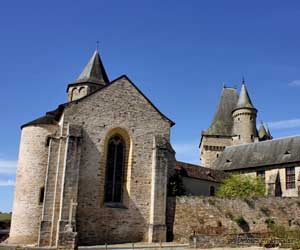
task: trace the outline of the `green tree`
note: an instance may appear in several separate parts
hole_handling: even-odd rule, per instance
[[[228,177],[220,187],[217,193],[217,196],[223,198],[246,198],[261,197],[265,195],[265,185],[261,179],[261,178],[244,175],[230,175],[232,176]]]
[[[181,196],[186,194],[186,192],[183,183],[181,175],[178,173],[176,173],[169,178],[168,189],[168,196]]]

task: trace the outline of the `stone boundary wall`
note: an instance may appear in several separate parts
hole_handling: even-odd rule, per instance
[[[269,197],[254,199],[226,199],[211,197],[201,197],[185,196],[181,197],[168,197],[168,204],[167,219],[168,241],[175,241],[184,243],[188,243],[192,235],[218,235],[248,233],[265,233],[269,231],[270,224],[282,227],[289,231],[300,230],[300,198],[292,198]],[[241,221],[244,223],[237,223]]]

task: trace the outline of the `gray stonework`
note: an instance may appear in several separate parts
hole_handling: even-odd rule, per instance
[[[13,211],[9,242],[18,244],[20,243],[29,244],[36,243],[38,239],[38,235],[43,205],[39,200],[42,187],[44,187],[45,183],[47,164],[48,153],[47,140],[48,136],[55,132],[57,126],[53,125],[33,125],[22,129],[21,139],[19,153],[19,158],[16,179],[16,185],[15,189]]]
[[[166,231],[165,216],[166,212],[167,182],[175,166],[175,153],[170,144],[170,128],[173,123],[160,113],[149,101],[130,81],[127,77],[123,76],[102,89],[64,106],[56,125],[44,125],[48,130],[42,130],[43,134],[39,135],[38,126],[29,124],[23,126],[18,173],[22,171],[24,160],[35,172],[39,165],[30,163],[26,158],[26,150],[22,150],[27,142],[36,146],[36,154],[40,154],[41,148],[44,153],[38,156],[39,162],[43,167],[43,174],[39,179],[39,184],[33,183],[31,190],[38,194],[40,186],[45,186],[45,196],[43,204],[37,203],[38,197],[30,199],[30,209],[16,199],[10,239],[10,243],[32,243],[44,247],[73,248],[78,244],[84,245],[125,242],[138,242],[142,241],[157,242],[166,240]],[[104,189],[106,166],[107,143],[110,137],[117,133],[122,136],[126,143],[125,170],[123,188],[123,201],[121,206],[114,207],[104,202]],[[29,181],[22,176],[17,179],[17,188],[16,197],[20,196],[18,187]],[[40,140],[39,144],[30,140],[31,133]],[[31,240],[23,240],[28,232]],[[35,178],[35,173],[25,178]],[[27,221],[21,221],[25,214]],[[33,152],[29,151],[31,157],[35,156]]]

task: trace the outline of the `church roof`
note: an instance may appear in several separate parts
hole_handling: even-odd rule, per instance
[[[104,67],[100,57],[98,49],[97,48],[92,56],[82,72],[77,79],[73,84],[82,83],[86,83],[86,82],[98,84],[105,85],[109,83],[109,79],[107,75]]]
[[[226,147],[224,151],[214,163],[214,168],[220,170],[235,170],[253,168],[257,167],[277,165],[287,163],[300,162],[300,136],[296,136],[294,137],[289,137],[259,142],[232,146]]]
[[[237,92],[235,88],[232,88],[224,87],[222,91],[222,92],[217,109],[212,122],[210,126],[207,130],[202,133],[204,135],[218,135],[231,136],[232,134],[233,121],[232,116],[232,112],[233,110],[236,106],[238,98]]]
[[[235,108],[235,109],[246,108],[255,109],[252,103],[250,98],[244,81],[243,82],[241,90],[237,104]]]
[[[46,113],[46,115],[28,123],[21,125],[21,129],[26,126],[32,125],[45,124],[55,124],[59,121],[60,117],[63,112],[64,108],[75,103],[77,103],[76,104],[100,91],[104,90],[105,89],[115,83],[119,80],[123,78],[124,78],[129,81],[132,86],[139,92],[154,109],[165,119],[169,122],[170,122],[171,126],[175,125],[175,123],[165,115],[147,98],[142,92],[126,75],[123,75],[114,80],[109,84],[105,85],[104,87],[97,90],[79,99],[59,105],[58,108],[52,111]]]
[[[209,168],[204,167],[197,165],[179,161],[176,161],[176,167],[175,169],[181,176],[186,177],[202,180],[210,181],[215,182],[222,182],[228,175],[226,172]]]

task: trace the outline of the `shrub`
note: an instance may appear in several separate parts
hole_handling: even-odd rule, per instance
[[[265,195],[265,185],[260,178],[244,175],[233,175],[226,179],[225,179],[224,183],[221,185],[217,193],[217,196],[223,198],[248,198],[261,197]]]
[[[246,232],[250,232],[248,231],[250,230],[248,222],[245,220],[243,216],[239,216],[237,217],[236,217],[233,219],[242,230]]]
[[[181,196],[186,194],[186,191],[185,191],[181,175],[178,173],[176,173],[169,178],[168,189],[168,195],[171,196]]]
[[[265,224],[266,224],[268,229],[274,229],[275,222],[274,221],[272,218],[268,218],[265,220]]]

